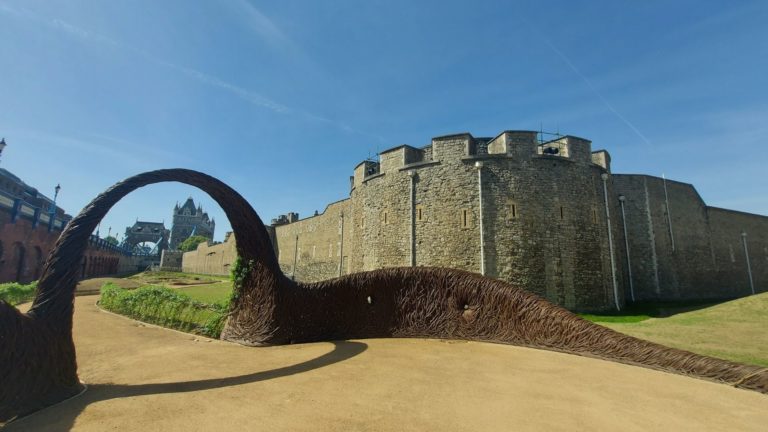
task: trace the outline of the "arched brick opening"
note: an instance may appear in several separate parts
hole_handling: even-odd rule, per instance
[[[24,282],[25,280],[27,269],[27,264],[26,249],[23,244],[19,242],[15,242],[13,245],[13,258],[12,265],[15,273],[14,280],[18,282]]]
[[[41,274],[44,261],[43,250],[38,246],[34,246],[34,259],[33,266],[34,264],[33,279],[38,280]]]

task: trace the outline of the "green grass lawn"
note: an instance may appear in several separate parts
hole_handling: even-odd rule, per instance
[[[198,301],[211,304],[218,303],[228,300],[233,288],[232,281],[224,281],[211,284],[201,285],[196,285],[176,288],[177,290],[186,294]]]
[[[220,334],[227,316],[228,304],[224,303],[212,304],[198,301],[177,289],[159,286],[147,285],[132,289],[122,288],[116,284],[108,282],[102,286],[99,303],[102,308],[146,322],[197,334],[218,338]]]
[[[130,276],[127,278],[144,284],[161,285],[192,285],[197,284],[212,283],[229,280],[229,276],[209,275],[175,272],[158,271],[160,272],[143,272]]]
[[[581,315],[586,319],[632,336],[680,349],[719,358],[768,367],[768,293],[756,295],[713,305],[672,305],[668,304],[642,305],[635,309],[630,308],[622,315],[613,314],[605,315]]]
[[[144,272],[126,278],[136,282],[143,286],[152,285],[175,289],[189,296],[198,301],[211,304],[220,303],[228,300],[232,289],[232,282],[228,276],[208,275],[195,274],[175,272]]]

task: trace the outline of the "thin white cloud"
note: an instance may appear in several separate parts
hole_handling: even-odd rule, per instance
[[[290,114],[294,112],[292,109],[260,94],[217,78],[194,69],[182,66],[159,59],[141,50],[130,48],[149,60],[161,65],[168,67],[195,79],[200,82],[226,91],[254,105],[282,114]]]
[[[157,161],[172,161],[175,163],[192,163],[193,159],[182,153],[166,150],[161,146],[153,145],[155,146],[137,144],[136,142],[101,134],[88,134],[87,138],[98,141],[104,141],[117,144],[125,148],[142,153],[142,160],[148,156]]]
[[[255,106],[267,109],[279,114],[291,115],[308,120],[328,124],[345,132],[359,135],[375,139],[381,142],[385,141],[383,137],[359,131],[345,124],[307,111],[294,109],[251,90],[241,87],[195,69],[173,63],[159,58],[141,49],[126,44],[94,32],[86,30],[57,18],[46,18],[30,10],[22,8],[15,8],[5,5],[0,5],[0,12],[31,20],[48,27],[68,34],[84,40],[88,40],[131,52],[150,62],[172,69],[194,79],[203,84],[221,89],[242,99]],[[275,24],[245,0],[236,0],[236,4],[248,15],[254,29],[272,41],[287,44],[291,44],[289,40]]]
[[[66,149],[72,153],[97,155],[105,160],[118,161],[121,167],[144,171],[153,167],[147,161],[158,162],[167,156],[149,146],[143,146],[121,140],[117,140],[108,137],[92,136],[88,139],[63,135],[42,130],[32,129],[15,129],[11,127],[2,129],[12,131],[12,135],[22,142],[38,143],[41,151],[45,152],[45,147]],[[121,146],[105,145],[105,141],[112,141],[119,142]]]
[[[573,63],[565,54],[561,51],[543,34],[534,27],[529,24],[526,19],[526,23],[533,33],[545,43],[569,68],[573,72],[580,78],[599,99],[603,103],[607,109],[629,128],[645,143],[650,146],[652,145],[649,139],[631,122],[614,107],[602,94],[596,87]]]
[[[278,26],[274,22],[255,7],[248,0],[234,0],[229,4],[235,8],[239,16],[243,18],[248,27],[257,33],[270,43],[274,45],[284,46],[289,45],[294,46],[290,40]]]

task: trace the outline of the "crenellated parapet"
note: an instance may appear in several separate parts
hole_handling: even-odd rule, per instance
[[[610,170],[610,158],[607,152],[603,150],[592,152],[591,141],[571,135],[548,134],[554,137],[544,139],[545,134],[534,131],[511,131],[507,130],[492,138],[475,137],[468,133],[451,134],[432,138],[431,143],[425,147],[419,148],[408,145],[401,145],[380,152],[378,160],[365,160],[356,166],[351,184],[352,190],[369,180],[400,171],[443,163],[456,164],[475,158],[508,159],[521,162],[539,158],[554,158],[571,161],[584,166],[599,166],[606,170]]]
[[[611,159],[610,154],[605,150],[600,150],[598,151],[592,152],[591,156],[591,160],[593,164],[600,166],[608,172],[612,171],[610,170]]]

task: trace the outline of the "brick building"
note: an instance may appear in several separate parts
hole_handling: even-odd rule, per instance
[[[7,170],[0,168],[0,283],[16,281],[27,283],[39,278],[44,263],[61,232],[72,217],[61,208],[55,205],[54,201]],[[142,265],[125,250],[110,244],[96,236],[92,236],[83,260],[81,274],[83,278],[134,271]]]

